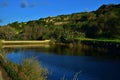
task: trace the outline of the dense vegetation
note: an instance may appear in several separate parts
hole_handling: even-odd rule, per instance
[[[20,22],[22,23],[15,22],[7,25],[3,27],[0,27],[0,39],[11,40],[39,40],[50,39],[62,42],[67,42],[72,41],[77,38],[93,38],[116,39],[120,39],[120,4],[116,5],[112,4],[108,5],[102,5],[98,10],[90,12],[75,13],[67,15],[61,15],[54,17],[50,16],[46,18],[40,18],[39,20],[35,20],[26,22]]]
[[[13,80],[46,80],[47,78],[47,70],[42,68],[38,61],[34,58],[31,58],[23,60],[20,65],[15,64],[10,62],[6,60],[4,56],[3,56],[1,52],[0,59],[0,65],[7,73],[9,77]]]

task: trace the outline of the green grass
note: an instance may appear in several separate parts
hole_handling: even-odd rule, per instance
[[[8,61],[1,55],[0,56],[0,65],[4,70],[5,68],[5,70],[10,78],[13,80],[46,80],[47,78],[47,70],[42,68],[38,61],[37,60],[32,58],[28,59],[26,59],[21,63],[23,64],[19,65],[12,63]]]
[[[8,65],[5,59],[1,54],[0,56],[0,65],[4,70],[5,68],[5,70],[9,76],[12,80],[22,80],[18,75],[18,73],[12,68]]]
[[[116,39],[98,39],[86,38],[76,38],[76,40],[83,41],[89,41],[98,42],[102,42],[115,43],[120,43],[120,40]]]
[[[9,66],[8,65],[4,65],[4,68],[5,70],[12,79],[13,80],[22,80],[18,75],[18,73],[13,69]]]

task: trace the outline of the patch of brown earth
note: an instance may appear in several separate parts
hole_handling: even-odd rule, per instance
[[[8,75],[6,71],[0,66],[0,80],[12,80]]]

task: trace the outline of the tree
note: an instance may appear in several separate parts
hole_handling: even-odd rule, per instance
[[[0,39],[11,40],[13,40],[15,38],[16,34],[16,32],[14,28],[7,26],[5,27],[0,27]]]
[[[120,40],[120,25],[119,21],[120,19],[116,16],[114,16],[110,15],[110,16],[106,22],[106,35],[111,38],[119,38]]]

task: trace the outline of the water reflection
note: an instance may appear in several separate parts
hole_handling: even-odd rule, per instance
[[[36,46],[38,47],[29,47],[31,46],[27,47],[16,47],[18,48],[14,47],[11,47],[3,48],[0,50],[3,55],[5,55],[12,52],[16,53],[20,51],[22,51],[25,52],[23,51],[33,50],[35,52],[46,52],[48,54],[61,55],[66,56],[64,55],[73,56],[88,56],[97,57],[98,60],[99,58],[106,59],[110,59],[119,60],[120,58],[120,49],[118,50],[114,50],[113,48],[113,50],[105,48],[98,48],[100,47],[95,48],[84,45],[80,46],[77,46],[71,47],[67,45],[53,45],[49,47],[44,47],[38,46],[40,47]],[[19,52],[21,53],[23,52],[21,52]]]
[[[3,51],[6,53],[10,53],[6,55],[7,59],[16,63],[20,64],[21,60],[25,58],[36,57],[39,61],[43,67],[47,68],[49,71],[48,80],[59,80],[64,77],[68,80],[72,80],[75,74],[78,73],[78,80],[120,80],[120,76],[119,78],[120,72],[120,56],[119,51],[117,51],[114,53],[111,51],[107,49],[103,48],[93,48],[89,47],[85,48],[85,46],[83,47],[73,47],[62,45],[63,46],[54,45],[48,48],[41,47],[33,48],[5,48],[1,51]]]

